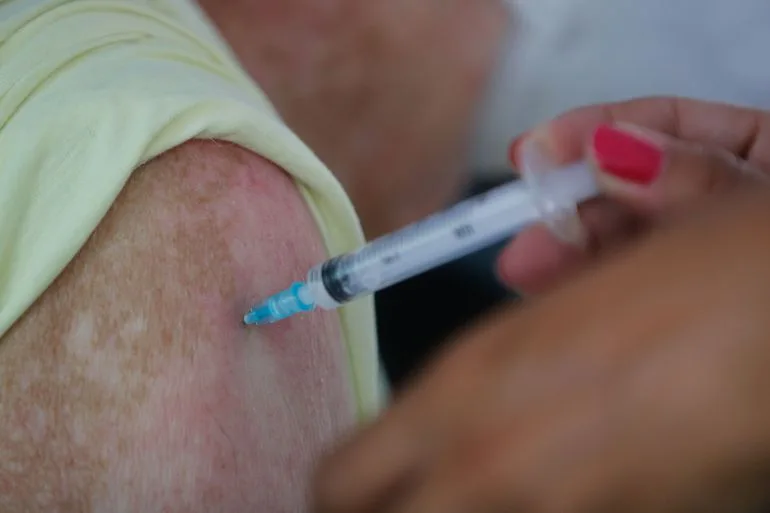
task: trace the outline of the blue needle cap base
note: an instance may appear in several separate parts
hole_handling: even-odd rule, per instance
[[[265,301],[252,308],[244,317],[243,322],[247,325],[262,325],[271,324],[292,316],[296,314],[312,310],[316,305],[308,298],[309,294],[305,284],[301,282],[296,282],[289,288],[270,297]]]

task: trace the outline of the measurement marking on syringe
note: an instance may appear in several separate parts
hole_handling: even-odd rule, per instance
[[[392,254],[384,257],[381,260],[384,265],[389,265],[399,260],[400,256],[399,254]]]
[[[454,230],[454,234],[457,239],[463,239],[471,236],[475,234],[475,228],[471,225],[464,225],[459,227]]]

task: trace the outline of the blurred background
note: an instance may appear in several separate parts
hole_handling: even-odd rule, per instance
[[[504,301],[513,297],[512,293],[500,285],[494,273],[496,256],[505,244],[504,242],[428,272],[378,293],[375,297],[380,352],[386,374],[393,389],[397,390],[455,331],[472,322]],[[504,182],[507,178],[500,173],[476,173],[476,177],[466,192],[467,196],[475,195]]]

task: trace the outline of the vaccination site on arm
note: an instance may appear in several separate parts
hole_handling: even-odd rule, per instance
[[[347,433],[377,418],[388,406],[388,386],[378,346],[374,295],[494,246],[539,222],[563,243],[583,248],[587,237],[578,215],[578,205],[601,194],[593,172],[585,161],[564,165],[546,161],[523,145],[519,152],[521,180],[510,181],[507,149],[514,135],[577,105],[661,92],[762,104],[760,79],[743,88],[708,78],[710,71],[703,63],[667,74],[657,69],[653,57],[673,41],[664,36],[630,56],[617,56],[605,41],[635,36],[644,26],[598,25],[577,51],[589,60],[559,60],[564,45],[558,34],[569,32],[570,9],[522,8],[525,42],[512,21],[469,138],[471,168],[490,171],[492,185],[427,218],[369,241],[342,182],[284,120],[203,10],[191,0],[0,0],[0,388],[0,411],[8,420],[0,430],[0,461],[0,512],[31,511],[199,511],[260,511],[276,513],[307,510],[315,462]],[[223,304],[219,295],[190,293],[191,308],[210,304],[222,322],[195,341],[212,353],[179,350],[180,369],[189,362],[222,389],[203,400],[194,389],[198,377],[181,373],[165,383],[151,356],[133,374],[120,360],[148,330],[145,320],[135,319],[116,285],[112,313],[126,323],[107,327],[115,334],[101,340],[87,322],[90,305],[88,295],[62,296],[78,308],[68,318],[46,313],[48,323],[60,323],[71,346],[51,343],[43,361],[54,361],[72,348],[85,351],[76,370],[63,355],[57,373],[89,376],[83,383],[67,380],[61,391],[34,387],[45,378],[32,353],[2,344],[38,317],[35,308],[86,252],[137,173],[192,143],[234,146],[287,176],[311,217],[321,250],[310,266],[291,268],[313,241],[296,241],[293,226],[281,224],[283,212],[254,214],[262,223],[285,227],[285,238],[268,235],[254,243],[277,257],[264,265],[289,278],[258,294],[234,288],[250,300]],[[92,439],[76,432],[83,419],[70,420],[68,398],[92,399],[108,387],[145,390],[137,410],[87,418],[105,438]],[[165,312],[177,312],[148,289],[142,301],[163,320],[152,343],[165,350],[184,327]],[[433,315],[450,294],[424,286],[414,297],[396,296],[396,318],[413,299]],[[81,482],[66,469],[76,440],[100,456]],[[178,436],[175,444],[158,451],[159,480],[143,479],[142,458],[159,448],[153,442]],[[269,432],[303,434],[275,445],[277,463],[267,468],[259,457],[270,452]],[[30,471],[45,459],[65,477],[51,485]],[[223,269],[235,268],[254,255],[239,258],[240,239],[220,236],[232,259]],[[623,20],[641,15],[643,2],[621,6],[613,16]],[[290,391],[317,390],[305,404],[289,404]],[[67,444],[42,434],[58,423],[66,428]],[[80,367],[94,348],[107,348],[108,358]],[[280,345],[311,342],[319,345],[288,355]],[[440,329],[471,323],[465,317],[442,319]],[[200,227],[240,225],[203,216]],[[157,283],[156,289],[174,289],[185,298],[184,283]],[[326,385],[339,382],[344,397],[325,395]],[[319,371],[315,363],[333,360],[337,348],[342,359]],[[275,175],[254,187],[268,191],[278,180]],[[196,253],[195,260],[217,266],[216,258]],[[189,273],[190,282],[205,281],[202,269]],[[169,240],[169,253],[179,252],[178,240]],[[599,66],[610,61],[613,71],[605,76]],[[280,372],[287,358],[296,372]],[[250,454],[254,439],[265,453]],[[69,476],[83,488],[69,491]],[[138,429],[123,437],[120,425]],[[532,101],[509,102],[514,93]],[[28,373],[8,373],[11,368],[34,369]],[[152,430],[161,425],[169,428],[162,436]],[[253,352],[239,341],[256,341]],[[226,277],[237,284],[241,277],[234,272]],[[598,71],[584,80],[586,66]],[[250,227],[234,229],[243,238]],[[216,235],[200,230],[210,243]],[[97,271],[92,283],[103,285]]]

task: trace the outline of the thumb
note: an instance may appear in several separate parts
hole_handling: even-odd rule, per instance
[[[597,127],[590,141],[588,154],[597,171],[597,180],[607,195],[643,213],[654,216],[676,210],[711,195],[724,192],[743,182],[763,178],[761,172],[752,168],[749,163],[736,157],[728,152],[678,140],[664,134],[630,124],[616,124]]]

